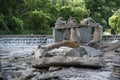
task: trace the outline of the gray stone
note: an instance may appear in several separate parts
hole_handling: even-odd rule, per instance
[[[57,49],[58,48],[48,51],[45,55],[45,57],[60,56],[64,56],[77,57],[84,57],[82,56],[87,55],[93,57],[100,56],[103,54],[101,52],[91,47],[87,46],[81,46],[77,48],[61,47]]]
[[[53,66],[84,66],[91,67],[95,68],[93,67],[98,68],[104,66],[105,66],[105,61],[102,59],[98,57],[93,57],[95,58],[91,57],[87,58],[88,59],[81,57],[61,57],[63,56],[59,57],[61,56],[58,56],[54,57],[44,57],[38,60],[32,62],[33,67],[39,68],[43,68]]]
[[[4,80],[13,80],[13,78],[18,77],[22,76],[21,75],[21,72],[13,71],[3,71],[2,74],[2,78],[3,76]]]
[[[68,27],[78,27],[78,24],[76,19],[74,18],[76,17],[71,17],[68,19],[67,26]]]
[[[49,51],[43,56],[47,57],[58,56],[65,56],[67,52],[68,52],[74,48],[64,47],[59,47],[61,48],[57,48]]]
[[[63,34],[64,38],[64,40],[69,40],[70,38],[70,30],[69,29],[65,29]]]
[[[13,63],[5,63],[3,64],[2,64],[1,68],[10,67],[14,66],[11,64]]]
[[[55,27],[55,28],[64,27],[66,26],[66,21],[62,18],[64,17],[60,17],[56,20]]]
[[[91,35],[92,31],[92,28],[90,27],[81,27],[83,28],[79,28],[80,34],[81,35],[80,42],[87,42],[91,41],[91,39],[92,33]]]
[[[63,40],[63,36],[61,32],[59,31],[61,30],[53,29],[53,38],[55,42],[59,42]]]
[[[80,49],[81,48],[74,48],[70,50],[64,53],[63,52],[64,56],[66,56],[77,57],[81,57],[82,55]]]
[[[101,56],[102,54],[102,53],[94,48],[87,46],[80,46],[81,52],[83,54],[87,54],[92,57]]]
[[[46,75],[48,76],[44,75],[46,76],[37,76],[31,79],[32,80],[64,80],[62,79],[57,75],[58,76],[54,75]]]
[[[49,67],[49,71],[56,71],[61,69],[61,67],[59,66],[51,66],[53,67]]]
[[[30,68],[26,69],[26,70],[22,72],[22,79],[25,80],[30,79],[35,76],[34,71],[34,69],[31,69]]]
[[[109,73],[107,72],[102,71],[102,72],[98,70],[86,69],[87,68],[83,69],[84,68],[80,69],[82,68],[76,68],[72,67],[74,68],[67,68],[63,70],[55,71],[51,72],[47,72],[43,74],[38,75],[31,79],[32,80],[51,80],[51,78],[55,78],[56,76],[57,79],[54,80],[59,80],[57,77],[61,78],[59,79],[62,80],[109,80],[108,77],[109,77]],[[113,80],[115,80],[114,78]]]
[[[11,80],[21,80],[21,77],[19,78],[16,77]]]

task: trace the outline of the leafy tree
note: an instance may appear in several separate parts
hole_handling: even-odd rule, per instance
[[[57,19],[54,17],[58,15],[56,15],[57,11],[53,5],[52,7],[52,3],[51,5],[50,0],[26,0],[27,10],[29,10],[25,12],[27,13],[24,13],[22,17],[23,17],[23,19],[26,24],[24,25],[26,30],[28,30],[28,34],[30,31],[30,33],[41,34],[47,34],[51,31],[50,29],[50,25],[52,25],[53,21],[54,21]]]
[[[116,33],[120,33],[120,9],[116,11],[109,19],[109,23],[111,27],[111,29],[114,29],[118,32]]]
[[[24,29],[23,26],[23,22],[20,18],[13,16],[7,16],[7,20],[6,18],[7,22],[6,20],[7,27],[9,27],[10,33],[14,34],[18,34],[22,33]]]
[[[58,6],[57,6],[59,10],[58,9],[59,13],[59,18],[61,16],[65,18],[66,19],[67,19],[72,16],[72,17],[76,17],[77,21],[81,21],[80,20],[89,16],[89,9],[88,11],[85,7],[85,4],[83,0],[65,0],[67,1],[62,0],[60,0],[64,2],[64,5]],[[60,3],[56,3],[56,5],[60,5]]]
[[[36,33],[43,34],[48,32],[44,32],[48,30],[49,31],[50,30],[49,26],[49,22],[48,22],[50,19],[50,15],[49,14],[44,12],[41,10],[40,11],[37,10],[29,12],[29,14],[27,16],[27,21],[26,19],[27,23],[26,21],[27,25],[26,23],[27,29],[32,30],[33,30],[37,31],[32,33]]]
[[[5,22],[4,18],[6,17],[1,13],[0,14],[0,27],[2,31],[8,31],[9,33],[9,30],[6,23]]]
[[[72,17],[72,7],[70,6],[62,6],[59,11],[59,18],[61,16],[65,19],[67,20],[71,15]]]
[[[88,10],[84,7],[73,7],[72,10],[72,16],[75,17],[76,17],[77,21],[79,21],[89,16],[89,10]]]
[[[85,4],[86,8],[90,10],[90,16],[98,22],[102,24],[104,27],[104,29],[109,29],[110,28],[108,22],[109,22],[109,18],[113,13],[114,11],[118,9],[120,5],[119,0],[85,0]]]
[[[15,34],[22,33],[23,27],[23,21],[18,17],[20,17],[20,13],[19,12],[21,11],[19,11],[21,4],[22,2],[23,4],[23,0],[6,0],[8,1],[4,0],[0,0],[0,11],[2,15],[3,13],[2,22],[1,20],[0,24],[3,24],[0,26],[5,28],[3,29],[7,35],[7,33],[14,33]]]
[[[76,17],[77,21],[79,21],[82,19],[90,16],[98,22],[105,26],[104,29],[106,28],[106,29],[110,28],[108,24],[108,21],[109,17],[113,15],[114,11],[116,11],[119,7],[120,5],[119,0],[0,0],[0,34],[6,34],[10,33],[17,34],[31,34],[29,33],[38,34],[47,34],[51,33],[50,27],[53,26],[57,18],[62,16],[63,17],[67,20],[70,17]]]

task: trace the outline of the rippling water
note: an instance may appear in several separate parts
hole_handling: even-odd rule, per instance
[[[27,44],[21,44],[23,43],[16,44],[18,43],[11,44],[1,43],[0,46],[0,55],[6,55],[13,54],[17,54],[21,55],[24,54],[28,54],[32,51],[35,49],[33,48],[35,48],[39,45]]]
[[[39,44],[29,43],[30,44],[22,43],[0,43],[0,55],[4,55],[13,54],[20,54],[20,55],[24,54],[28,54],[36,48]]]
[[[4,35],[6,36],[2,35],[4,36],[0,36],[0,55],[16,54],[25,54],[30,53],[33,49],[34,51],[34,47],[35,48],[39,45],[46,45],[47,43],[48,41],[48,43],[54,40],[52,38],[51,36],[37,35]]]

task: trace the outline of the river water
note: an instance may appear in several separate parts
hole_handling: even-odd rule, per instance
[[[0,55],[4,55],[15,54],[22,54],[20,55],[24,54],[28,54],[32,51],[39,45],[45,45],[53,42],[53,39],[49,39],[50,37],[49,38],[45,36],[3,36],[1,37],[0,35]]]
[[[32,44],[18,43],[1,43],[0,46],[0,54],[2,59],[4,55],[5,56],[9,56],[12,55],[10,56],[15,55],[21,55],[21,56],[26,54],[30,54],[39,44],[34,44],[30,43]]]

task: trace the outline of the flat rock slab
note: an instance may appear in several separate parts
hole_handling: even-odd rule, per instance
[[[81,51],[86,51],[87,54],[92,57],[101,56],[102,54],[101,52],[95,49],[96,49],[88,46],[80,46],[81,49]],[[84,48],[82,49],[82,48]],[[84,50],[83,50],[84,49]]]
[[[41,68],[53,66],[74,66],[78,67],[82,66],[97,68],[104,66],[105,66],[105,61],[102,59],[98,57],[90,57],[86,58],[82,57],[60,57],[54,56],[56,57],[44,57],[38,60],[36,60],[32,62],[32,66],[37,68]]]

